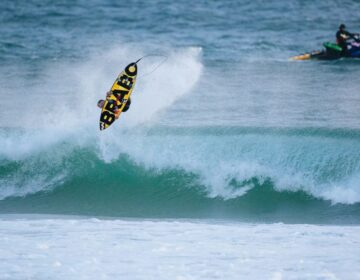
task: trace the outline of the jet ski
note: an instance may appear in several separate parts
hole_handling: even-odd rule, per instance
[[[353,38],[353,40],[348,42],[347,45],[347,50],[344,54],[341,47],[335,43],[327,42],[323,44],[323,45],[325,49],[303,54],[289,58],[292,60],[307,60],[311,59],[326,60],[334,60],[339,59],[343,57],[354,58],[360,58],[360,41],[359,36],[357,36]]]

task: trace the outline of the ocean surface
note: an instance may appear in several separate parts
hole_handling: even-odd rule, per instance
[[[220,1],[110,0],[13,1],[5,0],[0,4],[0,279],[240,279],[311,279],[360,279],[360,95],[359,86],[360,60],[314,61],[290,61],[289,57],[321,48],[324,41],[335,41],[335,34],[340,23],[345,23],[349,31],[360,32],[359,1]],[[126,65],[147,55],[141,62],[130,109],[106,131],[99,131],[99,110],[96,105]]]

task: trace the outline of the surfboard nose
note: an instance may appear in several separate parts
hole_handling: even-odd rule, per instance
[[[137,75],[137,65],[134,61],[133,63],[131,63],[125,68],[125,72],[127,75],[132,77]]]

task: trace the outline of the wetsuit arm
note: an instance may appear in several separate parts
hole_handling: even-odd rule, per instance
[[[344,34],[350,38],[355,39],[355,36],[358,34],[347,32],[349,31],[344,31]]]
[[[356,40],[359,35],[358,33],[348,33],[351,35],[349,35],[351,38]]]
[[[336,34],[336,36],[338,43],[344,41],[346,41],[350,36],[351,38],[351,33],[348,32],[344,30],[345,31],[338,31]]]

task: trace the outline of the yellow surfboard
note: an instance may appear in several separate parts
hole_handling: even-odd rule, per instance
[[[136,62],[131,63],[119,74],[111,88],[111,95],[107,97],[101,111],[100,120],[100,130],[103,130],[109,127],[119,116],[124,109],[131,95],[134,88],[136,82],[137,70],[137,66]],[[119,110],[116,114],[116,107]]]

